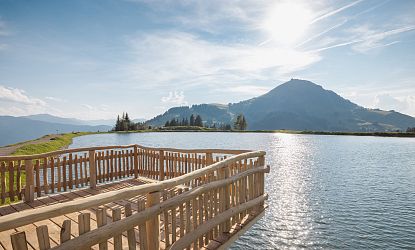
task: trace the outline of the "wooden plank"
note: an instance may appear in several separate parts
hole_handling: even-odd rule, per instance
[[[43,161],[43,170],[42,168],[43,176],[43,186],[45,194],[48,194],[49,192],[48,175],[48,158],[44,158]]]
[[[106,225],[107,223],[107,219],[106,208],[98,208],[96,212],[97,224],[98,228]],[[102,250],[106,250],[108,249],[108,245],[107,240],[106,238],[105,240],[99,243],[99,249]]]
[[[85,178],[84,163],[85,161],[84,156],[81,155],[79,158],[79,162],[80,166],[79,164],[80,177],[79,182],[80,180],[80,186],[84,187],[85,185]]]
[[[101,163],[101,152],[97,152],[96,155],[96,167],[98,171],[97,172],[97,182],[102,182],[101,177],[102,179]]]
[[[79,235],[81,235],[85,233],[90,231],[90,213],[83,213],[78,215],[78,225]]]
[[[9,197],[11,202],[15,201],[14,180],[14,175],[15,171],[14,166],[14,162],[12,161],[10,161],[8,165],[9,175]]]
[[[164,232],[164,234],[165,244],[166,248],[170,246],[170,240],[169,223],[169,211],[167,210],[166,209],[163,213]],[[167,199],[167,191],[163,192],[163,201],[166,201]]]
[[[64,220],[64,221],[61,228],[60,235],[60,240],[61,244],[71,239],[71,220],[67,219],[69,220]]]
[[[96,154],[95,156],[95,151],[91,150],[89,152],[89,165],[90,183],[90,187],[92,188],[96,188],[97,180],[97,175],[95,161]]]
[[[60,159],[58,156],[56,160],[57,174],[58,172],[57,181],[57,191],[60,192],[62,191],[62,173]]]
[[[129,250],[135,250],[136,248],[136,238],[134,228],[131,229],[127,231],[128,243]],[[125,216],[128,217],[132,215],[132,212],[131,203],[127,203],[126,205],[125,203]]]
[[[17,164],[17,169],[16,184],[16,188],[17,192],[18,200],[22,200],[22,192],[21,173],[22,167],[21,160],[19,160]]]
[[[38,240],[39,248],[41,250],[45,250],[50,249],[50,242],[49,237],[48,228],[46,225],[43,225],[38,227],[37,226],[36,231]]]
[[[26,250],[28,249],[27,245],[25,232],[15,232],[17,233],[13,233],[10,237],[11,237],[11,239],[13,250]]]
[[[73,189],[74,184],[73,177],[73,156],[71,152],[68,157],[69,157],[68,160],[68,165],[69,171],[68,170],[69,177],[68,175],[69,183],[69,189]]]
[[[184,235],[185,230],[184,219],[185,221],[184,216],[184,207],[183,203],[180,203],[179,208],[179,209],[180,225],[179,223],[180,231],[180,237],[183,237]],[[183,194],[182,193],[182,189],[179,189],[179,195]]]
[[[109,155],[110,161],[110,180],[112,181],[114,179],[115,175],[115,171],[116,167],[114,165],[114,150],[111,150],[110,153],[110,157]]]
[[[196,230],[198,226],[197,217],[197,213],[198,201],[195,197],[192,201],[192,216],[193,226],[193,230]],[[196,239],[193,243],[193,248],[196,249],[198,248],[198,242]]]
[[[54,157],[50,157],[50,163],[51,179],[51,192],[54,193],[55,191],[55,161]]]
[[[116,167],[118,167],[117,171],[118,171],[117,179],[121,179],[122,177],[122,160],[121,151],[118,151],[117,154],[118,166]]]
[[[106,173],[106,181],[109,181],[110,180],[110,176],[112,172],[111,173],[110,164],[110,159],[111,161],[109,152],[107,149],[106,154],[106,170],[107,168]]]
[[[138,178],[139,170],[138,172],[139,168],[139,164],[138,153],[138,148],[135,144],[134,149],[134,174],[135,178]]]
[[[40,182],[40,161],[38,160],[36,160],[35,167],[35,179],[36,183],[35,185],[35,189],[37,193],[37,197],[41,197],[41,194],[42,186]]]
[[[74,171],[75,187],[78,188],[79,186],[79,182],[78,171],[79,173],[78,169],[79,171],[78,166],[79,168],[78,163],[78,156],[79,155],[75,154],[74,159]]]
[[[0,167],[1,181],[0,179],[1,185],[1,204],[4,204],[6,199],[6,164],[5,162],[1,162]]]
[[[148,249],[147,239],[146,224],[144,223],[139,225],[139,237],[140,249]],[[145,200],[139,199],[138,202],[138,212],[144,211],[145,209]]]
[[[62,170],[63,184],[62,184],[64,192],[65,191],[67,191],[67,183],[68,185],[67,180],[67,158],[68,157],[64,156],[62,162]]]
[[[159,233],[159,225],[160,223],[159,218],[159,214],[151,216],[147,222],[146,221],[147,238],[148,248],[151,249],[159,249],[160,240]],[[160,203],[160,192],[153,192],[148,194],[147,195],[147,208],[149,208],[156,205]]]
[[[120,234],[116,235],[114,235],[114,250],[121,250],[122,248],[122,235]],[[117,221],[121,219],[121,209],[119,208],[117,208],[112,210],[112,215],[113,221]]]
[[[89,159],[87,153],[84,153],[83,160],[83,165],[82,163],[84,175],[84,185],[87,186],[88,184],[88,176],[89,170],[88,172],[88,167],[87,167]]]
[[[176,216],[177,215],[176,211],[176,207],[175,207],[171,209],[171,220],[172,242],[173,244],[176,241],[177,237],[176,232],[177,228],[176,221],[177,221]],[[172,198],[176,195],[175,194],[174,190],[170,190],[170,198]]]
[[[122,177],[125,178],[126,176],[126,158],[125,151],[123,150],[121,151],[122,163]]]
[[[203,225],[204,220],[203,219],[204,214],[203,201],[203,195],[200,195],[199,198],[198,209],[199,207],[199,225]],[[204,245],[203,235],[200,235],[199,240],[199,248],[202,248]]]

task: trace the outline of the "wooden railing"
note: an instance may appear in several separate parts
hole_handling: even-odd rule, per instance
[[[140,249],[182,249],[191,247],[195,249],[205,247],[215,239],[229,233],[232,227],[240,224],[264,209],[264,202],[268,196],[264,193],[264,174],[269,172],[269,166],[265,166],[265,152],[261,151],[256,152],[232,150],[198,150],[158,149],[132,145],[128,146],[101,147],[65,150],[36,156],[32,156],[0,158],[0,161],[13,162],[25,162],[24,168],[26,173],[31,173],[36,181],[26,179],[25,197],[40,196],[44,193],[61,191],[56,187],[71,189],[88,184],[93,188],[100,183],[122,178],[146,176],[156,182],[109,192],[67,202],[12,214],[0,217],[0,232],[59,216],[86,210],[94,211],[94,217],[88,213],[79,213],[77,222],[78,226],[77,234],[71,231],[71,220],[64,221],[61,227],[60,242],[52,249],[89,249],[95,245],[100,249],[107,249],[108,244],[107,240],[111,238],[114,249],[122,249],[122,235],[128,238],[128,249],[135,249],[138,240]],[[135,204],[128,202],[123,209],[124,219],[119,208],[112,210],[112,222],[108,222],[106,204],[119,200],[136,200]],[[37,228],[37,236],[40,249],[50,249],[48,227],[44,225]],[[20,231],[10,235],[14,249],[26,249],[25,231]],[[61,176],[51,182],[54,170],[61,171]],[[41,174],[45,174],[44,181],[39,181]],[[84,176],[79,172],[84,167]]]
[[[88,186],[94,188],[97,184],[122,179],[141,176],[157,180],[164,180],[185,174],[220,160],[226,155],[230,155],[247,152],[243,150],[220,150],[216,149],[204,150],[181,150],[169,148],[153,148],[136,145],[112,146],[62,150],[41,154],[25,156],[0,156],[0,204],[5,204],[8,198],[11,202],[20,200],[33,201],[35,197],[40,197],[46,194],[60,192]]]

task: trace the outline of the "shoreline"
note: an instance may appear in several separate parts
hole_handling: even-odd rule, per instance
[[[0,147],[0,156],[17,155],[27,155],[43,153],[67,148],[72,142],[72,139],[76,137],[95,133],[93,132],[73,132],[75,133],[53,134],[48,134],[36,139],[20,142]]]
[[[333,135],[356,136],[392,137],[403,138],[415,138],[415,133],[397,132],[337,132],[315,131],[278,130],[247,130],[243,131],[233,130],[228,131],[208,129],[207,128],[195,129],[178,129],[157,129],[145,130],[123,131],[93,132],[80,132],[60,134],[54,134],[46,135],[36,139],[20,142],[0,147],[0,155],[27,155],[47,152],[67,148],[72,143],[72,139],[79,136],[95,134],[107,134],[116,133],[120,134],[137,133],[143,133],[166,132],[170,133],[175,132],[207,132],[230,133],[277,133],[292,134],[315,135]]]
[[[296,134],[324,135],[334,135],[357,136],[365,136],[388,137],[411,138],[415,138],[415,133],[399,132],[344,132],[312,131],[307,131],[285,130],[242,130],[244,131],[236,130],[218,130],[208,129],[203,129],[198,130],[178,129],[158,129],[144,130],[122,131],[113,131],[96,133],[96,134],[105,133],[117,133],[121,134],[126,133],[140,133],[163,132],[209,132],[232,133],[275,133]]]

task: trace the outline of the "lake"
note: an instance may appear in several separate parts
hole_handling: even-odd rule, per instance
[[[223,133],[183,132],[169,133],[108,134],[89,135],[75,138],[71,148],[91,146],[137,144],[154,147],[246,149],[267,151],[266,161],[271,167],[271,171],[266,177],[266,191],[269,195],[268,208],[264,217],[233,245],[233,249],[330,248],[342,249],[371,248],[394,249],[415,247],[415,138],[356,137],[352,136],[299,135],[275,133]]]

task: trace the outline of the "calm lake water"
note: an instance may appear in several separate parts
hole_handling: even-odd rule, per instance
[[[365,248],[380,249],[415,248],[415,138],[397,138],[303,135],[260,133],[199,133],[152,133],[91,135],[75,138],[71,147],[79,147],[105,145],[141,144],[145,146],[187,148],[218,148],[263,150],[267,152],[266,160],[272,169],[266,180],[266,191],[269,195],[268,208],[264,217],[233,245],[233,249],[279,249],[289,248],[360,249]]]

